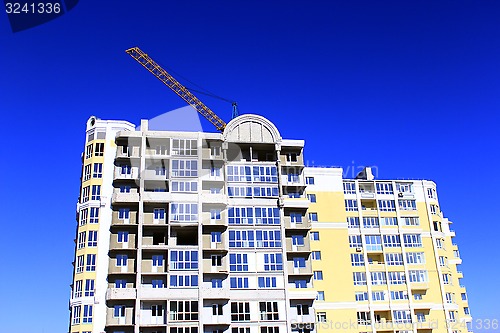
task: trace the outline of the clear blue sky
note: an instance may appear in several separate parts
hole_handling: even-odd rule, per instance
[[[500,319],[498,277],[500,273],[500,257],[495,235],[500,232],[498,208],[500,188],[499,166],[500,48],[500,1],[482,1],[168,1],[82,1],[73,10],[52,22],[15,34],[11,32],[6,15],[0,13],[0,108],[4,125],[1,138],[2,174],[0,256],[0,315],[4,332],[66,332],[67,328],[75,226],[75,208],[78,192],[85,120],[92,114],[105,119],[124,119],[137,123],[186,104],[124,53],[125,48],[138,45],[162,65],[220,95],[238,101],[241,112],[262,114],[275,123],[285,138],[306,139],[306,158],[310,164],[343,166],[376,165],[379,178],[421,178],[437,181],[442,210],[453,221],[463,260],[464,281],[468,289],[472,314],[477,319]],[[231,105],[199,96],[222,117],[229,121]]]

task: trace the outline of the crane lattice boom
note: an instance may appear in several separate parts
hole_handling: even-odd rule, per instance
[[[209,108],[203,103],[184,86],[176,80],[176,79],[160,66],[145,53],[137,47],[134,47],[125,51],[128,54],[154,75],[167,86],[194,108],[209,121],[220,131],[224,130],[226,123],[220,118]]]

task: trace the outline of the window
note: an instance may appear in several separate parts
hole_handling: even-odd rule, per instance
[[[396,217],[385,217],[381,218],[381,225],[388,226],[396,226],[398,225],[398,221]]]
[[[116,256],[116,260],[117,258],[116,266],[120,267],[124,266],[128,266],[127,265],[128,256],[123,254],[119,254]]]
[[[231,321],[249,321],[250,319],[250,303],[248,302],[231,302]]]
[[[345,207],[346,211],[358,211],[358,207],[357,200],[353,199],[349,199],[345,200]]]
[[[101,163],[94,163],[94,165],[92,177],[95,178],[102,178],[102,170],[103,164]]]
[[[211,281],[212,288],[222,288],[222,279],[218,278],[212,278]]]
[[[379,221],[377,217],[363,217],[363,227],[366,228],[378,228],[379,226]]]
[[[82,189],[82,202],[84,203],[89,201],[90,187],[91,186],[87,186]]]
[[[73,297],[78,298],[78,297],[82,297],[82,285],[83,281],[81,280],[77,280],[75,283],[73,290]]]
[[[414,200],[399,200],[399,206],[400,210],[416,210],[416,201]]]
[[[267,271],[279,271],[283,270],[282,258],[282,254],[280,253],[271,253],[267,254],[268,253],[264,254],[264,270]]]
[[[317,321],[320,322],[327,322],[326,312],[317,312]]]
[[[278,303],[279,302],[259,302],[260,320],[279,320]]]
[[[463,310],[464,310],[464,314],[466,315],[470,315],[470,312],[469,307],[464,307]]]
[[[79,305],[73,307],[72,316],[72,324],[75,325],[80,323],[81,310],[81,306]]]
[[[86,271],[95,271],[96,267],[96,254],[87,254],[87,260],[86,267]]]
[[[394,200],[379,200],[378,202],[378,206],[380,211],[396,211],[395,202]]]
[[[84,166],[84,170],[83,181],[88,181],[91,177],[91,165],[89,164]]]
[[[411,323],[411,311],[409,310],[393,310],[393,322],[398,323]]]
[[[391,291],[391,300],[406,300],[408,299],[408,295],[406,291]]]
[[[289,162],[297,162],[297,153],[286,153],[286,161]]]
[[[405,247],[422,247],[421,235],[419,234],[405,234],[403,235],[404,243]]]
[[[87,159],[92,157],[93,153],[93,146],[94,145],[90,144],[88,146],[87,144],[85,158]]]
[[[439,213],[439,209],[437,205],[432,205],[431,203],[430,208],[431,214],[437,215]]]
[[[376,183],[376,190],[377,194],[393,194],[393,187],[391,183]]]
[[[198,184],[197,181],[172,181],[172,187],[171,191],[174,192],[197,192],[198,188]]]
[[[300,235],[292,235],[292,245],[299,246],[304,246],[304,236]]]
[[[366,249],[368,251],[381,251],[382,249],[381,240],[381,236],[379,235],[365,235],[365,239]]]
[[[88,246],[91,247],[97,247],[97,239],[98,231],[94,231],[90,230],[92,231],[88,231]]]
[[[221,155],[221,146],[211,146],[210,149],[210,157],[217,157]]]
[[[323,272],[321,271],[315,271],[314,270],[313,275],[314,280],[323,280]]]
[[[317,202],[316,198],[316,194],[307,194],[307,196],[308,200],[312,203],[316,203]]]
[[[212,315],[214,316],[218,316],[223,315],[223,304],[212,304]]]
[[[268,208],[262,207],[255,207],[255,220],[256,224],[271,225],[269,224],[278,225],[280,224],[280,219],[279,208],[267,207]]]
[[[351,248],[361,248],[362,246],[362,242],[361,235],[350,235],[349,238],[349,244]]]
[[[415,314],[418,322],[424,322],[426,321],[425,314],[422,312],[416,312]]]
[[[253,169],[253,182],[257,182],[276,183],[278,182],[277,171],[277,170],[276,166],[253,166],[252,171]]]
[[[119,231],[117,234],[117,239],[118,243],[127,243],[128,241],[128,237],[129,235],[127,231]]]
[[[268,248],[281,247],[281,234],[280,230],[256,230],[256,247],[259,248]]]
[[[412,282],[421,283],[428,282],[428,278],[427,271],[425,270],[410,270],[408,271],[409,277],[409,281]]]
[[[323,301],[325,300],[325,296],[324,291],[318,291],[317,294],[316,300]]]
[[[450,322],[456,322],[456,312],[454,311],[449,311],[448,314],[448,318]]]
[[[384,272],[371,272],[371,284],[374,285],[385,285],[387,284],[386,273]]]
[[[318,241],[320,240],[319,233],[320,232],[315,231],[311,231],[310,234],[310,239],[314,241]]]
[[[438,249],[442,249],[443,247],[443,239],[437,238],[436,241],[436,246]]]
[[[78,243],[77,248],[80,249],[81,249],[85,247],[86,239],[86,233],[85,231],[78,233]]]
[[[169,206],[171,207],[170,211],[171,215],[171,221],[180,222],[194,222],[198,221],[198,204],[194,203],[173,203]]]
[[[83,226],[87,224],[88,216],[88,208],[87,208],[80,210],[80,226]]]
[[[287,174],[288,182],[291,183],[298,183],[300,180],[299,174],[295,173],[289,173]]]
[[[198,301],[170,301],[170,320],[175,321],[193,321],[198,320]]]
[[[114,317],[116,318],[125,317],[126,310],[126,306],[124,305],[115,305],[114,308]]]
[[[231,333],[250,333],[250,328],[248,327],[234,327],[231,329]]]
[[[373,301],[384,301],[385,299],[385,292],[383,291],[373,291],[372,293],[372,297]]]
[[[355,292],[355,300],[358,301],[367,301],[368,299],[368,293],[366,292]]]
[[[214,267],[221,267],[222,265],[222,255],[211,255],[211,266]]]
[[[298,316],[299,315],[309,315],[310,311],[309,310],[309,305],[305,304],[297,304],[296,307]]]
[[[420,224],[419,217],[404,217],[402,218],[404,222],[403,224],[407,226],[419,226]]]
[[[360,222],[359,217],[347,217],[347,220],[348,228],[359,228],[360,226]]]
[[[447,262],[448,262],[446,257],[444,256],[439,256],[439,264],[442,268],[443,267],[447,266]]]
[[[461,298],[463,301],[467,301],[468,299],[467,298],[467,294],[465,293],[461,293]]]
[[[293,258],[294,268],[305,268],[306,266],[306,259],[303,257],[295,257]]]
[[[91,200],[100,200],[101,186],[99,185],[92,185],[92,193]]]
[[[152,287],[155,288],[164,288],[164,281],[161,279],[152,279]]]
[[[123,279],[119,279],[115,280],[115,288],[127,288],[127,281]]]
[[[155,148],[155,154],[158,155],[167,155],[167,146],[165,145],[156,145]]]
[[[407,252],[406,255],[406,260],[408,264],[425,264],[425,256],[423,252]]]
[[[151,316],[154,317],[163,317],[163,305],[159,304],[157,305],[152,305],[151,308]]]
[[[292,212],[290,213],[291,223],[302,223],[302,213]]]
[[[165,218],[165,209],[161,208],[154,208],[153,213],[153,217],[154,221],[163,221]]]
[[[298,279],[300,280],[296,280],[294,281],[295,287],[296,288],[307,288],[308,286],[308,284],[306,280]]]
[[[276,277],[258,277],[258,284],[259,288],[276,288],[277,286],[276,281]]]
[[[365,272],[353,272],[353,277],[354,285],[367,285],[366,274]]]
[[[344,194],[355,194],[356,192],[356,187],[354,182],[344,182],[343,185]]]
[[[155,267],[159,267],[163,266],[163,259],[164,261],[163,255],[152,255],[152,266]]]
[[[120,188],[120,193],[130,193],[131,190],[131,186],[129,185],[121,185]]]
[[[210,217],[211,221],[214,221],[221,220],[221,210],[219,209],[211,209],[210,212]]]
[[[423,298],[422,294],[420,293],[414,293],[413,296],[414,296],[414,300],[422,300]]]
[[[90,219],[89,223],[92,224],[97,224],[99,221],[99,208],[97,207],[91,207],[90,210]]]
[[[383,235],[383,240],[385,248],[386,247],[399,247],[401,246],[400,237],[399,235]]]
[[[210,169],[210,175],[212,178],[216,178],[221,176],[221,170],[220,168],[212,167]]]
[[[230,270],[231,272],[235,272],[248,271],[249,268],[248,263],[248,254],[232,253],[230,255]]]
[[[172,155],[189,156],[197,156],[197,140],[195,139],[173,139],[172,142]]]
[[[403,265],[403,255],[400,253],[386,253],[385,256],[385,260],[387,265],[392,266],[399,265]]]
[[[319,251],[312,251],[311,254],[311,259],[314,260],[321,260],[321,252]]]
[[[220,243],[222,242],[221,237],[222,233],[220,232],[211,232],[211,242],[214,243]]]
[[[77,255],[77,260],[76,273],[80,273],[83,272],[84,266],[84,255],[79,255],[78,257]]]
[[[229,207],[228,214],[228,224],[232,225],[239,224],[253,224],[253,208],[249,207]]]
[[[176,288],[189,287],[197,287],[198,285],[198,275],[175,275],[171,274],[170,277],[170,287]]]
[[[405,284],[406,284],[406,280],[405,273],[403,272],[388,272],[390,284],[394,285]]]
[[[91,305],[84,305],[84,309],[83,314],[82,323],[92,323],[92,318],[93,306]]]
[[[427,194],[428,198],[435,199],[437,198],[436,191],[434,188],[428,188],[427,190]]]
[[[229,247],[232,248],[244,248],[253,247],[255,246],[254,237],[254,231],[252,230],[230,230],[229,233]]]
[[[354,253],[356,254],[351,254],[351,262],[352,266],[363,266],[365,265],[364,260],[364,255],[362,254]]]
[[[95,156],[103,156],[104,154],[104,143],[96,143],[95,146]]]
[[[198,161],[196,160],[172,160],[172,177],[197,177],[198,175]]]
[[[306,177],[306,184],[309,185],[314,185],[314,177]]]
[[[318,220],[318,214],[314,212],[310,212],[312,213],[308,213],[309,220],[312,222],[317,222]]]
[[[198,333],[198,327],[196,326],[185,326],[183,327],[170,327],[170,329],[169,333]],[[113,333],[125,333],[123,332],[116,332],[116,331]],[[156,332],[160,332],[162,331],[158,331]],[[251,332],[247,332],[245,333],[249,333]],[[154,333],[154,331],[152,332]]]
[[[442,274],[443,284],[447,285],[450,284],[451,284],[451,275],[449,274]]]
[[[95,284],[95,280],[91,279],[86,279],[85,282],[85,294],[83,294],[87,297],[92,296],[94,296],[95,290],[94,286]]]
[[[357,312],[357,321],[358,325],[371,325],[371,319],[370,312]]]
[[[449,292],[446,292],[445,297],[446,295],[446,303],[454,303],[454,294]]]
[[[398,192],[405,193],[412,193],[412,183],[397,183],[396,186]]]

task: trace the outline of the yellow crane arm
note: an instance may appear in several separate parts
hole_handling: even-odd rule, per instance
[[[134,47],[125,51],[128,54],[155,76],[202,115],[216,127],[218,131],[223,131],[226,125],[226,123],[220,118],[209,108],[204,104],[184,86],[180,83],[171,75],[154,61],[145,53],[137,47]]]

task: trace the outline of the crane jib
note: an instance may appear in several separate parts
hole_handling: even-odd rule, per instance
[[[126,50],[127,55],[128,54],[154,75],[161,81],[202,115],[220,131],[224,130],[226,123],[220,118],[184,86],[179,82],[165,70],[155,62],[145,53],[137,47]]]

